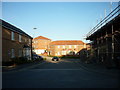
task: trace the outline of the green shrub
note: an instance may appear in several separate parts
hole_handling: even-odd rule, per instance
[[[43,60],[46,60],[46,58],[43,58]]]
[[[11,58],[12,62],[16,64],[21,64],[29,62],[27,61],[29,60],[25,57],[14,57],[16,58]]]
[[[2,62],[2,66],[10,66],[14,64],[14,62],[12,61],[8,61],[6,62]]]

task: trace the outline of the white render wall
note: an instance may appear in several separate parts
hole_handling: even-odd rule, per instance
[[[33,51],[37,54],[41,54],[45,52],[45,49],[36,49]]]

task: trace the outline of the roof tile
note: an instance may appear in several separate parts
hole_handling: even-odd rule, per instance
[[[33,39],[42,39],[47,40],[51,40],[51,39],[41,36],[39,36]]]
[[[49,44],[52,45],[78,45],[83,44],[85,43],[80,40],[61,40],[59,41],[54,41]]]

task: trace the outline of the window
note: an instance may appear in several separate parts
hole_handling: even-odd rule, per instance
[[[65,48],[65,46],[62,47]]]
[[[14,58],[15,56],[15,54],[14,49],[11,49],[11,58]]]
[[[21,35],[19,35],[19,42],[21,42]]]
[[[25,37],[25,42],[27,42],[27,39]]]
[[[83,47],[86,48],[86,44],[84,44]]]
[[[37,41],[34,41],[34,43],[37,43]]]
[[[22,55],[22,51],[23,50],[19,49],[19,57],[23,56]]]
[[[57,55],[60,55],[60,52],[58,52]]]
[[[62,51],[62,55],[66,55],[66,51]]]
[[[75,51],[75,54],[77,54],[77,51]]]
[[[60,48],[60,46],[57,47]]]
[[[78,46],[74,45],[74,49],[75,48]]]
[[[11,32],[11,40],[14,40],[14,32]]]
[[[71,48],[71,45],[69,45],[69,48]]]
[[[34,43],[36,43],[34,39],[33,42]]]
[[[31,44],[31,39],[29,39],[29,44]]]

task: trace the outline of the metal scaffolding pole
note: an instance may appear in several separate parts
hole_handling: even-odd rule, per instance
[[[106,29],[106,55],[108,58],[108,42],[107,35],[108,37],[107,31]]]
[[[103,44],[103,37],[101,32],[101,47]],[[102,57],[101,55],[102,60],[101,60],[103,63],[103,56],[104,52],[102,50],[101,54],[102,52]]]
[[[98,59],[97,63],[99,60],[99,39],[97,37],[97,49]]]
[[[112,27],[112,60],[114,60],[114,33],[113,24]]]

